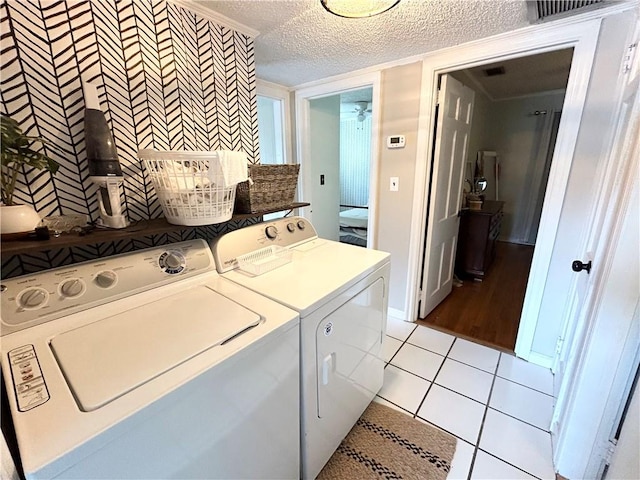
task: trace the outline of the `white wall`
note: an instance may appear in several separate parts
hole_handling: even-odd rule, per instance
[[[340,204],[367,206],[369,202],[370,164],[371,154],[371,118],[368,114],[364,121],[358,121],[355,115],[346,115],[342,113],[340,121],[340,185],[341,195]]]
[[[489,98],[471,80],[464,69],[451,75],[476,92],[472,126],[469,142],[467,161],[473,166],[477,157],[477,152],[483,150],[496,151],[500,160],[499,199],[505,202],[500,240],[515,243],[530,243],[531,231],[536,232],[540,216],[535,214],[538,195],[542,186],[539,180],[545,163],[548,137],[553,111],[561,111],[564,98],[564,91],[538,93],[530,96],[496,101]],[[493,170],[484,172],[489,184],[485,193],[488,199],[495,200],[496,186]],[[547,111],[547,115],[533,115],[536,110]],[[464,174],[473,182],[473,171]]]
[[[531,351],[551,359],[555,356],[555,347],[562,328],[561,319],[571,283],[575,274],[571,269],[571,262],[576,259],[583,260],[583,239],[586,234],[588,218],[591,211],[597,182],[596,173],[601,162],[605,161],[614,122],[615,90],[612,86],[616,85],[621,71],[622,58],[626,50],[626,41],[633,24],[634,16],[627,13],[621,13],[603,19],[599,40],[574,156],[550,266],[542,299],[539,317]]]
[[[339,241],[339,215],[340,193],[339,165],[340,125],[340,101],[339,94],[309,101],[309,105],[311,129],[313,133],[310,138],[312,202],[313,224],[321,238]],[[321,185],[320,178],[324,174],[324,185]]]
[[[500,200],[505,202],[500,240],[516,243],[526,243],[528,239],[528,210],[534,208],[538,185],[535,185],[536,192],[531,192],[536,169],[543,166],[548,143],[544,142],[544,130],[553,111],[561,111],[565,92],[557,92],[495,102],[491,103],[491,111],[487,119],[490,141],[499,156],[500,166],[500,175],[499,182]],[[536,110],[546,110],[548,115],[533,115]],[[532,196],[534,201],[530,202]]]
[[[412,209],[421,207],[413,204],[413,190],[415,173],[422,64],[418,62],[384,70],[382,74],[382,99],[381,103],[382,121],[380,140],[381,149],[380,160],[378,225],[377,229],[378,249],[391,253],[391,268],[389,308],[399,316],[405,312],[407,289],[416,287],[407,283],[409,255],[409,239],[411,224]],[[386,136],[402,134],[406,136],[406,146],[401,149],[386,149]],[[395,192],[389,191],[389,179],[392,175],[399,178],[399,190]]]
[[[475,91],[473,117],[471,130],[469,138],[468,153],[466,162],[474,166],[477,155],[477,152],[486,150],[491,151],[496,150],[492,142],[493,136],[491,135],[492,129],[490,120],[490,116],[492,112],[492,102],[487,98],[485,94],[468,81],[465,76],[460,76],[459,80],[466,86]],[[465,178],[468,178],[473,184],[473,170],[469,171],[465,167]],[[491,187],[494,196],[495,194],[495,186],[488,186],[488,192]]]

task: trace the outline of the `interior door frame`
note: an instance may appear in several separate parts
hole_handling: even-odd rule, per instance
[[[414,285],[419,285],[421,259],[424,254],[424,243],[427,227],[428,186],[430,181],[431,147],[434,141],[435,111],[437,96],[438,77],[442,74],[495,62],[573,47],[574,53],[563,106],[563,112],[553,157],[549,181],[546,191],[537,242],[532,262],[515,349],[517,356],[549,368],[552,360],[532,353],[532,346],[543,294],[572,162],[601,24],[601,17],[589,20],[560,26],[551,24],[528,27],[505,35],[501,35],[444,50],[426,58],[423,62],[416,172],[414,187],[414,205],[419,206],[413,210],[409,261],[410,277],[414,279]],[[419,289],[409,289],[407,303],[409,311],[417,318],[418,310]]]
[[[627,210],[638,205],[632,194],[638,187],[638,174],[640,170],[638,134],[640,123],[640,57],[630,55],[625,76],[620,74],[617,84],[611,86],[619,93],[616,107],[619,113],[610,137],[607,158],[595,175],[602,180],[597,190],[591,214],[592,218],[584,250],[598,268],[592,272],[591,287],[587,286],[584,300],[571,311],[574,331],[565,341],[557,361],[566,354],[566,367],[561,378],[551,425],[555,465],[563,469],[560,473],[572,478],[600,478],[611,435],[616,429],[640,359],[640,343],[638,313],[640,308],[639,297],[635,297],[635,310],[632,320],[619,312],[612,313],[605,303],[606,287],[620,280],[620,271],[613,272],[616,255],[626,258],[619,248]],[[637,23],[640,11],[637,6],[634,13],[635,29],[627,40],[627,45],[637,45],[640,38],[640,27]],[[590,400],[599,394],[603,400],[595,403]]]
[[[309,86],[295,91],[296,123],[298,136],[296,140],[296,150],[300,171],[301,182],[300,189],[300,198],[309,203],[313,206],[311,169],[307,162],[310,157],[311,147],[310,101],[314,99],[335,95],[346,92],[366,88],[372,88],[371,141],[371,155],[370,162],[367,243],[367,248],[377,248],[377,222],[379,181],[381,104],[381,72],[373,72]],[[307,207],[303,210],[308,219],[313,222],[312,208]]]
[[[284,147],[284,163],[287,164],[293,163],[291,125],[291,120],[290,91],[286,88],[273,83],[258,79],[256,82],[256,95],[280,101],[282,109],[282,139]]]

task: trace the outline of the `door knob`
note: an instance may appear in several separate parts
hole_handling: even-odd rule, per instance
[[[583,270],[586,270],[589,275],[592,266],[592,262],[590,261],[587,263],[583,263],[578,260],[576,260],[572,262],[572,270],[575,272],[579,272]]]

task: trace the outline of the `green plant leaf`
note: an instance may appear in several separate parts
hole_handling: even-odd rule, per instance
[[[34,149],[34,144],[46,145],[50,148],[55,148],[52,144],[39,137],[24,135],[17,121],[5,115],[0,114],[0,159],[2,164],[0,183],[2,191],[2,201],[7,205],[11,205],[17,177],[24,165],[41,170],[46,170],[54,174],[58,171],[59,165],[56,161],[41,151]]]

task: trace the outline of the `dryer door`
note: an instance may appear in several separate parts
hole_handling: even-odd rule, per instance
[[[324,422],[324,430],[342,430],[346,424],[350,429],[383,385],[384,365],[381,348],[384,325],[384,280],[379,278],[320,322],[316,332],[318,415]]]

